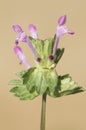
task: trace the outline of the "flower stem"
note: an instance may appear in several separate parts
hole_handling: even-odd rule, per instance
[[[45,130],[45,124],[46,112],[46,96],[47,96],[45,92],[42,96],[42,102],[41,113],[41,117],[40,130]]]

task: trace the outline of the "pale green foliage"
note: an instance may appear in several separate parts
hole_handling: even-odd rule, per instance
[[[28,38],[30,39],[32,44],[36,50],[39,56],[43,59],[45,59],[49,57],[49,55],[53,54],[52,53],[53,46],[54,42],[54,38],[42,40],[38,39],[34,39],[31,37]]]
[[[18,97],[22,100],[33,99],[37,96],[38,96],[38,94],[33,86],[33,89],[30,91],[29,92],[26,86],[26,85],[23,84],[23,80],[21,79],[17,80],[12,80],[8,83],[11,85],[12,85],[16,86],[9,91],[15,94],[14,95]]]
[[[62,76],[58,76],[58,83],[56,88],[55,89],[54,93],[50,92],[49,93],[50,96],[55,97],[59,97],[68,95],[77,93],[85,91],[85,89],[77,84],[77,83],[73,81],[71,77],[67,74],[67,75]]]
[[[48,89],[53,92],[57,85],[58,81],[58,77],[55,71],[53,70],[38,68],[36,68],[31,74],[30,71],[30,70],[33,68],[29,69],[27,73],[23,76],[23,83],[26,84],[27,89],[30,91],[33,89],[34,86],[36,90],[39,95],[45,93],[47,89]],[[30,73],[30,75],[28,74]]]
[[[51,60],[50,61],[49,56],[52,55],[52,51],[54,42],[54,38],[50,39],[42,40],[36,39],[32,39],[34,38],[29,37],[31,41],[31,42],[36,50],[38,54],[42,59],[42,61],[37,63],[37,66],[29,69],[29,70],[24,71],[17,73],[17,75],[19,78],[20,79],[10,81],[10,83],[8,84],[14,85],[14,88],[13,88],[9,91],[15,94],[14,95],[18,97],[22,100],[33,99],[39,95],[43,95],[44,93],[49,94],[47,95],[57,98],[55,97],[59,97],[63,96],[80,92],[84,91],[84,89],[72,80],[72,79],[69,75],[59,76],[57,74],[55,68],[56,65],[62,56],[64,52],[64,48],[60,49],[58,48],[55,55],[53,60]]]
[[[40,58],[42,59],[40,63],[39,64],[41,67],[48,68],[52,66],[53,63],[54,65],[54,60],[50,61],[49,57],[52,53],[54,41],[54,38],[42,40],[38,39],[34,39],[31,37],[29,37],[31,41],[32,44],[36,50],[37,53]]]
[[[55,70],[42,69],[38,68],[32,68],[27,71],[23,76],[22,74],[22,78],[18,80],[14,80],[10,81],[9,85],[10,84],[16,86],[9,91],[12,92],[13,92],[15,96],[17,96],[22,100],[33,99],[39,95],[43,95],[45,92],[50,96],[55,97],[59,97],[68,95],[84,91],[84,90],[81,86],[77,86],[79,85],[73,81],[69,75],[59,76],[56,74]]]

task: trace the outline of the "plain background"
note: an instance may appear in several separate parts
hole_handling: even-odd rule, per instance
[[[12,24],[20,24],[27,33],[29,34],[27,29],[29,24],[32,23],[36,25],[38,29],[39,38],[43,39],[51,37],[55,34],[56,29],[57,19],[62,15],[67,14],[67,21],[66,25],[76,33],[72,36],[66,35],[60,40],[59,47],[65,47],[65,51],[64,55],[61,60],[57,66],[57,70],[58,74],[63,74],[68,73],[72,76],[74,81],[78,82],[81,86],[86,86],[86,1],[84,0],[6,0],[0,0],[0,130],[39,130],[40,126],[40,119],[41,101],[41,97],[37,97],[37,98],[31,101],[21,101],[17,98],[12,95],[9,91],[12,86],[8,85],[9,80],[16,78],[15,72],[25,69],[25,65],[18,65],[19,61],[13,51],[14,42],[16,36],[12,29]],[[78,94],[64,97],[56,99],[49,97],[47,99],[46,123],[46,130],[86,130],[86,92]],[[22,46],[31,66],[35,65],[34,64],[33,56],[29,48],[23,44]]]

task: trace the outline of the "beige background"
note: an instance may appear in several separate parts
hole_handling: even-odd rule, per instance
[[[69,36],[67,35],[62,38],[59,44],[59,47],[65,47],[65,51],[64,55],[62,59],[57,66],[57,70],[59,74],[70,73],[74,80],[83,86],[86,86],[86,0],[6,0],[0,0],[0,130],[39,130],[40,120],[41,96],[32,101],[26,101],[24,102],[13,96],[9,91],[12,86],[7,86],[10,79],[16,78],[15,73],[25,68],[23,65],[19,66],[19,62],[13,51],[14,42],[15,38],[15,34],[12,29],[12,24],[20,24],[26,32],[28,32],[27,28],[28,24],[33,23],[37,25],[40,38],[45,38],[52,37],[56,30],[56,25],[58,17],[65,14],[67,15],[67,25],[77,33],[73,36]],[[55,99],[48,97],[47,102],[46,128],[46,130],[86,130],[86,93],[82,93],[71,96],[64,97]],[[31,65],[34,65],[32,54],[28,47],[23,45],[22,45]]]

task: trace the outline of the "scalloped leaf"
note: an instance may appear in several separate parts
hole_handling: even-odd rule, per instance
[[[53,97],[59,97],[68,95],[77,93],[85,91],[85,89],[80,86],[75,82],[72,79],[68,74],[62,76],[58,76],[54,69],[50,69],[44,68],[46,69],[40,68],[34,68],[36,67],[32,68],[25,72],[21,76],[20,75],[21,79],[12,80],[8,83],[11,85],[14,85],[14,88],[13,88],[9,91],[15,94],[14,95],[18,97],[22,100],[26,100],[28,99],[32,100],[33,99],[39,95],[41,95],[45,93],[45,92],[49,95]]]
[[[34,87],[33,90],[29,92],[27,89],[28,88],[24,85],[20,85],[22,86],[15,87],[10,90],[10,92],[14,93],[14,95],[18,97],[22,100],[25,100],[30,99],[31,100],[38,96],[38,94],[35,89]]]
[[[73,81],[71,77],[67,74],[68,75],[60,76],[58,78],[58,84],[54,92],[55,93],[52,93],[48,92],[49,95],[53,97],[59,97],[68,95],[77,93],[85,91],[85,89],[77,84],[77,83]],[[59,88],[61,89],[58,89]]]
[[[35,71],[31,71],[31,70],[26,73],[23,77],[23,82],[26,86],[29,92],[30,91],[35,87],[35,88],[38,94],[39,92],[40,95],[45,93],[48,87],[49,89],[49,90],[54,92],[55,89],[57,85],[58,80],[57,75],[55,71],[55,70],[44,69],[40,68],[36,68],[36,69],[33,70]]]
[[[47,88],[46,79],[45,81],[46,76],[45,78],[44,73],[43,71],[39,69],[35,69],[29,76],[28,78],[28,75],[24,75],[26,76],[22,78],[24,78],[24,83],[26,86],[28,90],[29,91],[31,91],[35,86],[35,88],[37,92],[37,93],[41,94],[45,93],[45,92]]]
[[[18,79],[12,80],[8,83],[11,85],[12,85],[16,86],[9,91],[15,94],[14,95],[18,97],[22,100],[25,100],[30,99],[31,100],[38,96],[38,94],[35,89],[35,87],[34,87],[29,91],[26,86],[23,82],[25,82],[25,84],[30,76],[29,75],[34,71],[35,67],[33,68],[32,68],[26,71],[22,71],[17,73],[18,75],[21,79],[20,80]],[[24,78],[25,81],[23,81]]]
[[[44,94],[49,87],[49,90],[53,92],[55,88],[57,85],[58,79],[57,78],[57,74],[53,71],[43,69],[42,72],[39,72],[40,74],[39,73],[40,77],[36,79],[38,79],[36,85],[37,83],[36,89],[37,87],[37,92],[41,93],[39,94]]]
[[[53,48],[54,40],[56,39],[52,38],[43,40],[38,39],[34,39],[31,37],[28,38],[32,41],[31,42],[36,50],[39,56],[44,59],[48,58],[50,54],[51,56]]]
[[[16,75],[20,78],[22,78],[25,73],[27,73],[28,70],[22,70],[24,71],[17,72]]]
[[[61,83],[61,91],[59,91],[60,95],[63,96],[77,93],[85,91],[85,89],[77,84],[77,83],[73,81],[71,77],[69,75],[67,76],[66,76],[62,77],[64,76],[60,77]]]

